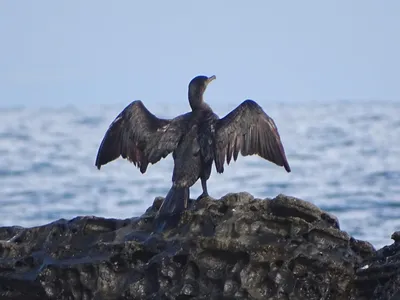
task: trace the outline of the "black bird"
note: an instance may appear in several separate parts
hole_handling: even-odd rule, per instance
[[[171,119],[159,119],[149,111],[140,100],[134,101],[125,108],[110,125],[99,148],[95,164],[98,169],[121,156],[131,162],[140,169],[141,173],[145,173],[149,164],[154,164],[172,152],[174,161],[172,180],[173,184],[159,210],[159,215],[170,214],[180,212],[187,208],[189,197],[189,189],[200,177],[203,191],[199,198],[208,196],[207,181],[210,177],[213,161],[218,173],[223,173],[225,158],[228,166],[232,158],[236,161],[239,152],[244,156],[256,154],[267,160],[284,167],[287,172],[291,172],[278,131],[273,119],[269,117],[257,103],[252,100],[246,100],[221,120],[204,101],[203,96],[207,86],[215,77],[197,76],[190,81],[188,89],[188,97],[192,111]]]

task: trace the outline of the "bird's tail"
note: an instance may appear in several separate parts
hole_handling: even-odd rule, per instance
[[[165,198],[165,199],[161,205],[157,214],[159,216],[165,216],[180,213],[186,209],[188,205],[189,197],[189,187],[180,187],[172,186]]]

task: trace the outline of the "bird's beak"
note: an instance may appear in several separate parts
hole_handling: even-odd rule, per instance
[[[216,77],[217,76],[214,75],[210,76],[207,80],[207,84],[208,84],[212,81],[216,79]]]

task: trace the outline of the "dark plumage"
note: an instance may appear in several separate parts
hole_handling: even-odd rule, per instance
[[[188,95],[189,101],[192,111],[172,119],[162,119],[158,118],[148,111],[141,101],[135,101],[128,105],[114,120],[107,131],[99,148],[95,164],[99,170],[103,165],[121,156],[130,161],[139,168],[142,173],[146,172],[149,163],[154,164],[172,152],[174,161],[174,168],[172,178],[172,186],[160,208],[159,214],[168,214],[182,211],[186,208],[190,194],[189,189],[200,177],[203,191],[199,198],[208,196],[206,183],[210,176],[213,161],[218,173],[223,173],[225,160],[229,164],[232,158],[236,161],[239,152],[244,156],[256,154],[271,162],[284,167],[287,172],[291,172],[277,128],[274,122],[262,109],[257,103],[251,100],[246,100],[221,120],[203,100],[203,95],[207,86],[216,77],[197,76],[189,82]]]

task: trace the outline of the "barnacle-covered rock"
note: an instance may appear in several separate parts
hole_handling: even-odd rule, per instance
[[[0,227],[0,299],[195,299],[312,299],[393,299],[399,290],[400,276],[398,259],[399,247],[397,243],[377,251],[367,242],[356,240],[340,229],[338,219],[308,202],[292,197],[280,195],[273,199],[256,199],[248,193],[228,194],[219,200],[207,198],[192,202],[192,207],[180,216],[171,217],[162,231],[157,227],[154,216],[163,198],[157,198],[143,216],[123,220],[92,217],[80,217],[70,220],[62,219],[46,225],[31,228],[11,227]]]

